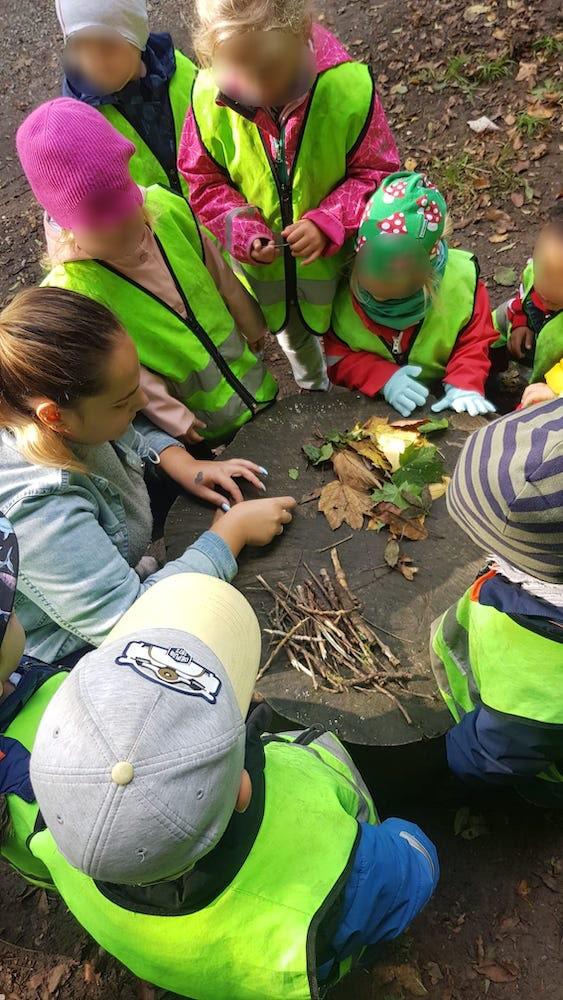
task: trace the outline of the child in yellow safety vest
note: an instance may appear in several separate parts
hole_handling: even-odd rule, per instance
[[[416,825],[394,817],[380,823],[367,787],[346,750],[334,735],[317,726],[303,732],[267,733],[269,711],[264,704],[248,715],[261,655],[260,628],[244,595],[222,581],[190,574],[156,584],[127,612],[99,650],[83,658],[51,700],[39,725],[31,759],[31,781],[42,813],[29,849],[46,867],[69,909],[100,945],[145,980],[193,1000],[315,999],[367,954],[364,949],[400,934],[430,898],[440,873],[434,845]]]
[[[518,293],[494,311],[494,322],[501,335],[493,347],[500,348],[505,346],[512,357],[531,368],[530,379],[531,385],[526,389],[522,401],[523,406],[549,399],[563,391],[560,367],[563,356],[563,200],[552,208],[546,224],[540,231],[532,257],[525,267]]]
[[[187,197],[187,186],[177,170],[177,150],[183,124],[190,102],[196,68],[192,61],[175,48],[170,34],[149,32],[146,0],[56,0],[56,9],[65,44],[63,94],[97,108],[136,148],[130,164],[132,177],[140,185],[162,184]]]
[[[203,67],[197,76],[180,146],[179,168],[188,183],[194,211],[238,263],[263,308],[271,331],[277,335],[300,387],[325,391],[329,386],[319,337],[328,330],[332,299],[367,199],[384,176],[399,167],[398,153],[368,67],[352,60],[345,48],[323,25],[313,22],[309,0],[198,0],[194,44]]]
[[[369,201],[360,226],[356,246],[357,254],[350,280],[343,279],[334,303],[331,332],[324,338],[330,381],[373,396],[381,392],[387,402],[405,417],[425,403],[431,383],[443,383],[444,397],[431,408],[436,411],[450,409],[475,415],[494,411],[494,406],[485,397],[485,384],[490,368],[489,349],[495,337],[486,287],[479,278],[479,266],[471,253],[449,248],[444,238],[447,211],[445,200],[435,186],[421,173],[399,172],[388,177]]]
[[[212,446],[231,438],[237,429],[275,399],[276,383],[252,348],[264,338],[265,326],[259,307],[225,263],[211,241],[201,233],[187,201],[160,184],[141,189],[130,176],[129,165],[135,147],[93,108],[64,97],[45,103],[31,113],[17,131],[17,147],[28,181],[45,212],[48,253],[53,266],[44,283],[77,291],[106,305],[118,318],[135,341],[143,367],[142,386],[149,399],[144,412],[159,427],[189,445],[205,440]]]
[[[431,656],[438,685],[455,723],[446,738],[448,766],[460,779],[475,785],[511,788],[538,805],[563,806],[563,399],[558,399],[504,416],[473,433],[463,449],[446,495],[449,513],[487,556],[487,565],[467,592],[432,625]]]

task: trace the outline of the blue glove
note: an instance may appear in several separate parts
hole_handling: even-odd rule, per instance
[[[445,396],[431,407],[432,412],[440,412],[446,409],[452,409],[458,413],[465,412],[472,416],[480,415],[497,411],[495,406],[481,394],[474,391],[457,388],[444,382]]]
[[[409,416],[417,406],[423,406],[430,391],[416,380],[416,376],[420,375],[422,370],[420,366],[406,365],[394,373],[385,384],[383,388],[383,394],[386,401],[405,417]]]

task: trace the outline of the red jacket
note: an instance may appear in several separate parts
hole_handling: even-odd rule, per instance
[[[493,326],[488,293],[484,283],[478,280],[474,310],[470,321],[460,334],[447,365],[443,381],[457,388],[479,392],[484,395],[485,384],[490,368],[489,350],[498,335]],[[366,351],[354,351],[330,330],[324,338],[329,377],[332,383],[360,391],[369,396],[375,396],[401,365]],[[365,327],[381,338],[390,348],[399,331],[373,323],[354,299],[354,306]],[[414,325],[403,331],[400,343],[400,351],[406,353],[418,326]]]
[[[178,167],[189,185],[191,205],[199,219],[239,261],[248,262],[252,242],[258,238],[273,239],[272,234],[257,209],[253,213],[233,214],[238,209],[247,205],[245,199],[229,182],[225,174],[209,156],[199,137],[192,109],[185,121],[179,152]],[[366,202],[383,178],[399,168],[399,155],[380,100],[376,94],[371,118],[362,141],[349,161],[347,177],[314,209],[303,216],[313,221],[330,240],[324,254],[329,256],[337,252],[348,238],[354,236],[362,217]],[[322,26],[314,24],[312,40],[318,73],[352,59],[338,40]],[[309,97],[308,93],[297,106],[290,107],[285,122],[285,148],[287,169],[289,173],[297,149]],[[258,109],[252,119],[268,145],[272,156],[276,158],[276,144],[280,136],[280,126],[266,109]],[[230,245],[227,245],[227,221],[230,216],[232,227]]]

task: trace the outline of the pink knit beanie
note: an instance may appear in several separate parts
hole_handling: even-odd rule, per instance
[[[135,150],[134,145],[113,128],[97,109],[70,98],[57,98],[41,105],[28,116],[17,131],[16,146],[23,169],[35,196],[50,217],[63,228],[74,231],[105,228],[120,222],[144,201],[142,193],[130,176],[128,163]]]

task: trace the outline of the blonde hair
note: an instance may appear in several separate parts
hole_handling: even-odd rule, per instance
[[[117,338],[125,332],[118,321],[106,307],[80,294],[58,288],[38,287],[22,291],[0,312],[0,426],[12,432],[19,451],[33,464],[84,472],[86,468],[75,456],[60,433],[48,428],[37,418],[31,401],[36,397],[51,400],[63,408],[74,406],[83,398],[95,395],[103,389],[107,372],[108,358]]]
[[[311,15],[311,3],[307,0],[195,0],[197,23],[193,33],[194,48],[202,66],[208,66],[212,63],[215,50],[219,45],[238,35],[248,32],[277,30],[298,35],[303,29]]]

